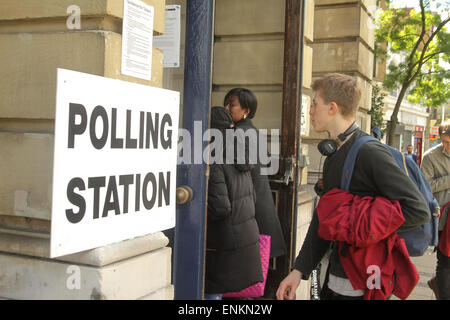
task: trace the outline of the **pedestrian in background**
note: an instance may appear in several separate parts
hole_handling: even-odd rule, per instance
[[[424,154],[421,168],[431,187],[434,196],[441,207],[450,201],[450,119],[439,126],[439,135],[441,140],[440,144],[428,150]],[[450,300],[450,258],[442,253],[438,246],[437,253],[437,258],[436,277],[431,279],[428,283],[435,293],[437,298],[443,300]],[[447,222],[446,210],[440,220],[439,227],[439,231],[442,232]]]
[[[413,147],[412,145],[408,145],[407,148],[407,152],[406,152],[403,154],[407,157],[413,158],[412,159],[416,164],[418,164],[417,157],[418,156],[414,153],[413,152]]]
[[[256,219],[261,234],[268,235],[271,237],[271,245],[270,256],[271,258],[285,255],[287,251],[283,234],[277,212],[274,203],[267,175],[261,174],[262,163],[259,154],[260,139],[266,139],[255,127],[251,120],[255,116],[257,109],[257,100],[252,91],[244,88],[234,88],[227,93],[224,99],[224,106],[232,115],[236,130],[241,129],[245,132],[253,131],[258,139],[254,145],[246,142],[246,146],[252,154],[257,155],[256,166],[252,169],[251,173],[256,195]],[[261,151],[267,153],[267,149]]]
[[[210,165],[208,191],[207,231],[205,273],[205,300],[221,300],[223,293],[239,291],[264,280],[261,265],[258,224],[255,219],[255,193],[250,171],[255,166],[248,163],[227,163],[225,158],[228,148],[234,148],[233,144],[227,144],[226,137],[226,130],[233,130],[233,120],[231,114],[224,107],[213,107],[211,111],[211,128],[219,130],[222,140],[222,144],[216,143],[216,147],[222,147],[222,150],[215,150],[216,163]],[[219,153],[223,154],[223,159],[219,159]],[[236,145],[243,146],[243,142]]]

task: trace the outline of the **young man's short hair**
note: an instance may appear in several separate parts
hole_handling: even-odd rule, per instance
[[[446,121],[442,123],[439,127],[439,136],[445,135],[450,136],[450,120],[446,120]]]
[[[347,75],[337,73],[333,73],[325,76],[314,81],[312,85],[312,89],[319,92],[325,103],[335,102],[340,108],[342,116],[346,117],[351,116],[355,116],[361,96],[361,91],[355,78]]]

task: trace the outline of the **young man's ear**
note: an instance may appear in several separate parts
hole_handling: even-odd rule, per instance
[[[339,111],[339,107],[336,103],[332,101],[332,102],[329,103],[329,113],[330,115],[334,115],[338,113]]]

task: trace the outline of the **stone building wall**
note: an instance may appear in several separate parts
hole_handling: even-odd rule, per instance
[[[173,288],[171,281],[171,249],[167,247],[168,240],[162,233],[158,233],[55,259],[49,259],[53,160],[54,129],[56,90],[56,68],[63,68],[162,88],[162,51],[153,47],[151,82],[121,75],[121,36],[123,13],[123,1],[111,0],[2,0],[0,4],[0,67],[2,74],[0,81],[0,195],[0,284],[0,297],[10,299],[173,299]],[[165,19],[165,0],[143,0],[154,7],[154,34],[164,33]],[[79,28],[69,28],[67,22],[69,17],[68,8],[74,4],[80,9],[81,17]],[[77,286],[76,277],[81,281]]]
[[[371,16],[376,4],[376,0],[315,0],[314,41],[311,45],[313,49],[312,75],[313,80],[328,73],[337,72],[355,76],[362,90],[362,95],[356,119],[360,128],[366,132],[370,132],[370,117],[367,113],[371,106],[371,93],[372,87],[370,83],[374,73],[374,58],[373,54],[374,44],[374,27]],[[310,166],[308,172],[308,181],[311,185],[316,182],[320,172],[319,163],[324,163],[320,161],[320,155],[317,149],[317,144],[323,139],[328,138],[325,133],[319,134],[311,130],[309,136],[303,138],[302,142],[309,145]],[[307,93],[312,97],[312,92]]]

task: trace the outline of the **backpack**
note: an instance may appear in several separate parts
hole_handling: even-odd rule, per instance
[[[431,221],[407,231],[397,233],[404,240],[410,256],[421,256],[425,253],[429,246],[438,246],[438,238],[439,208],[438,202],[434,197],[428,182],[416,163],[411,159],[405,156],[399,151],[387,145],[386,146],[399,166],[409,177],[416,185],[428,204],[431,215]],[[346,158],[344,165],[341,181],[341,188],[348,191],[352,175],[357,154],[361,146],[368,141],[372,140],[379,141],[372,136],[365,136],[358,139],[351,148]]]

